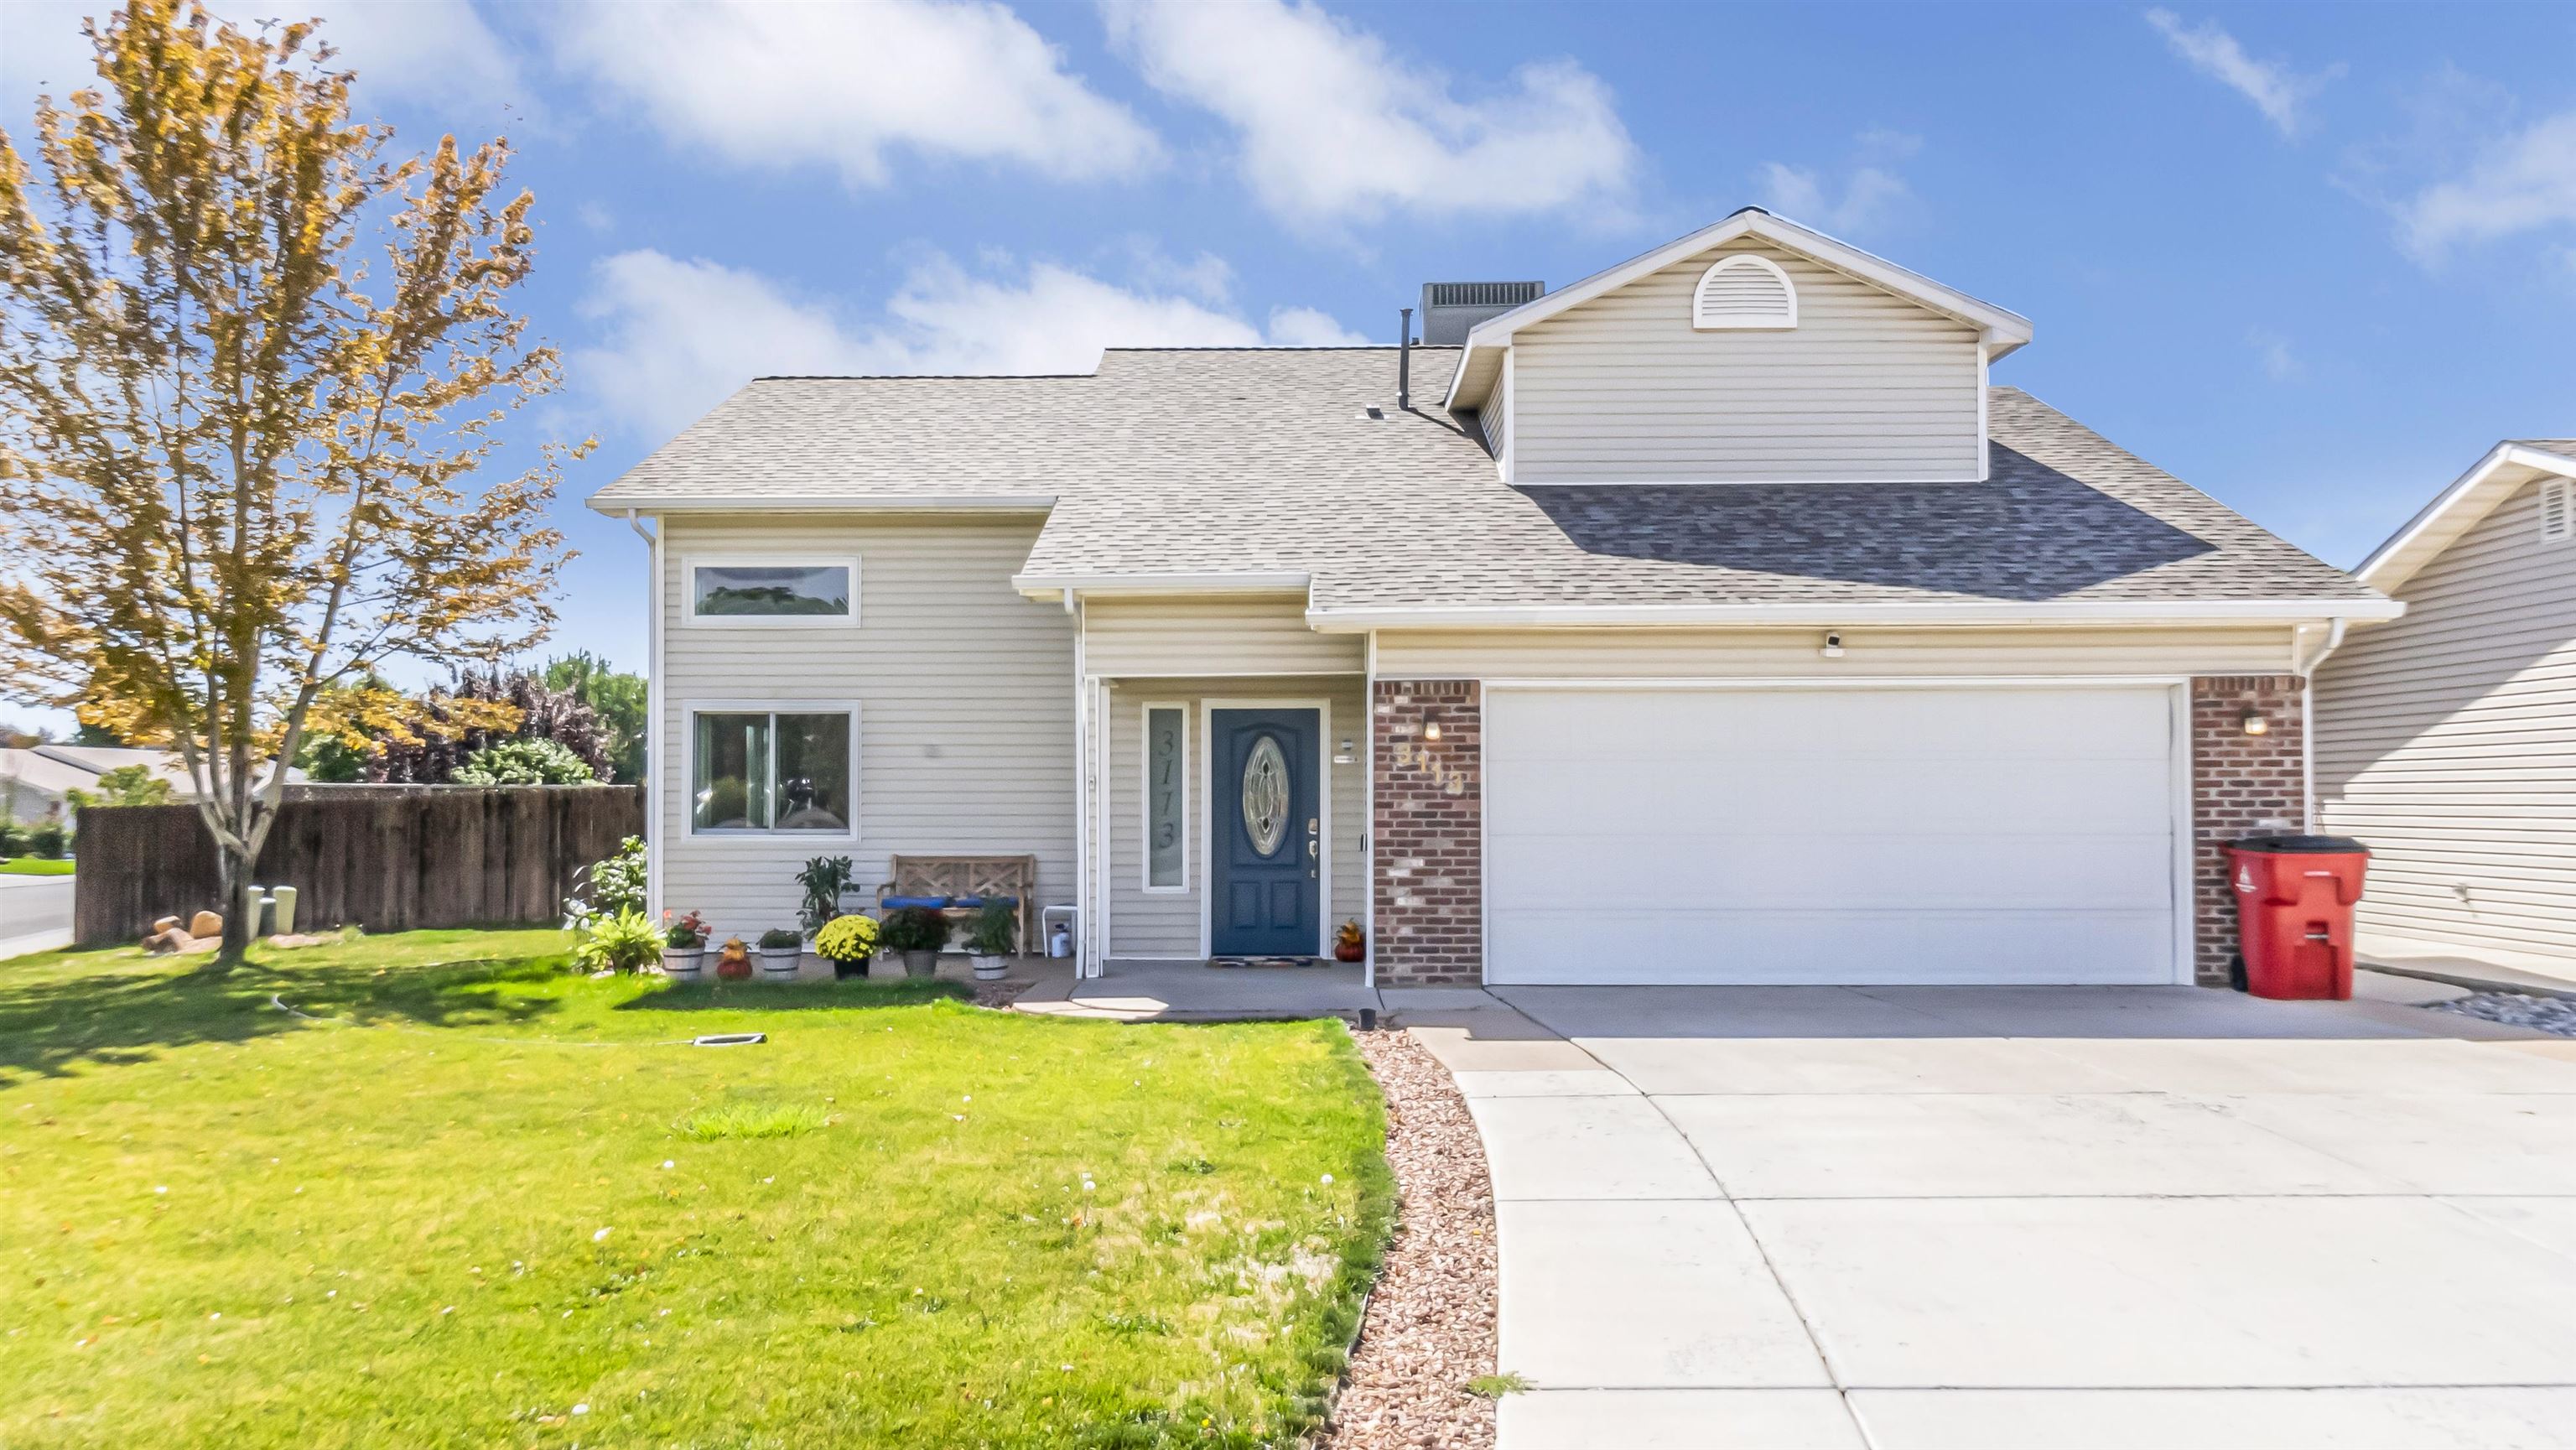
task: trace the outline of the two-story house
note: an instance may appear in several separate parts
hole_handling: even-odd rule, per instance
[[[653,901],[740,930],[788,920],[805,857],[852,853],[865,880],[895,852],[1034,852],[1045,902],[1077,907],[1082,964],[1322,953],[1337,923],[1360,921],[1378,983],[2146,983],[2223,980],[2235,937],[2219,841],[2307,816],[2303,675],[2340,621],[2392,618],[2400,607],[1988,373],[2032,336],[2026,319],[1783,219],[1751,209],[1572,285],[1444,284],[1428,288],[1419,347],[1112,350],[1085,376],[760,378],[590,500],[652,538]]]

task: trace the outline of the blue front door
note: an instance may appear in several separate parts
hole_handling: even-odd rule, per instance
[[[1212,711],[1210,766],[1215,840],[1211,843],[1211,951],[1220,956],[1314,956],[1319,951],[1321,814],[1317,776],[1318,712],[1311,709],[1219,709]]]

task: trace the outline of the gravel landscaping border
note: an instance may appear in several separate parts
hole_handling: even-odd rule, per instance
[[[1399,1186],[1398,1225],[1373,1292],[1340,1396],[1320,1445],[1331,1450],[1490,1450],[1496,1441],[1495,1403],[1468,1391],[1469,1382],[1496,1371],[1497,1261],[1494,1202],[1480,1136],[1450,1073],[1407,1031],[1355,1032],[1354,1038],[1389,1104],[1387,1154]]]
[[[2447,1012],[2576,1038],[2576,1000],[2501,991],[2488,991],[2428,1005],[2427,1010]]]

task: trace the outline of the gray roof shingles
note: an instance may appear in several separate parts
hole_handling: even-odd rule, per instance
[[[2375,593],[2015,388],[1990,391],[1993,478],[1977,484],[1505,486],[1471,429],[1437,409],[1456,349],[1415,349],[1416,412],[1395,410],[1395,350],[1386,348],[1110,350],[1095,375],[1073,377],[764,379],[744,389],[593,498],[604,509],[859,497],[884,502],[1041,495],[1056,499],[1025,570],[1046,579],[1138,574],[1307,572],[1316,608],[1942,601],[2368,599]]]

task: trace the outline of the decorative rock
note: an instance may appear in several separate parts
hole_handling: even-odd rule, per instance
[[[2576,1037],[2576,1000],[2500,991],[2480,993],[2431,1005],[2427,1010],[2444,1011],[2563,1036]]]
[[[192,917],[187,927],[188,935],[201,938],[208,937],[220,938],[223,932],[224,924],[222,916],[216,912],[201,910]]]
[[[157,930],[143,939],[141,943],[142,950],[151,955],[165,955],[186,952],[194,943],[188,933],[171,925]],[[175,918],[164,918],[163,921],[175,921]]]
[[[151,928],[152,934],[158,934],[178,929],[182,924],[179,917],[174,916],[164,916],[155,920]]]

